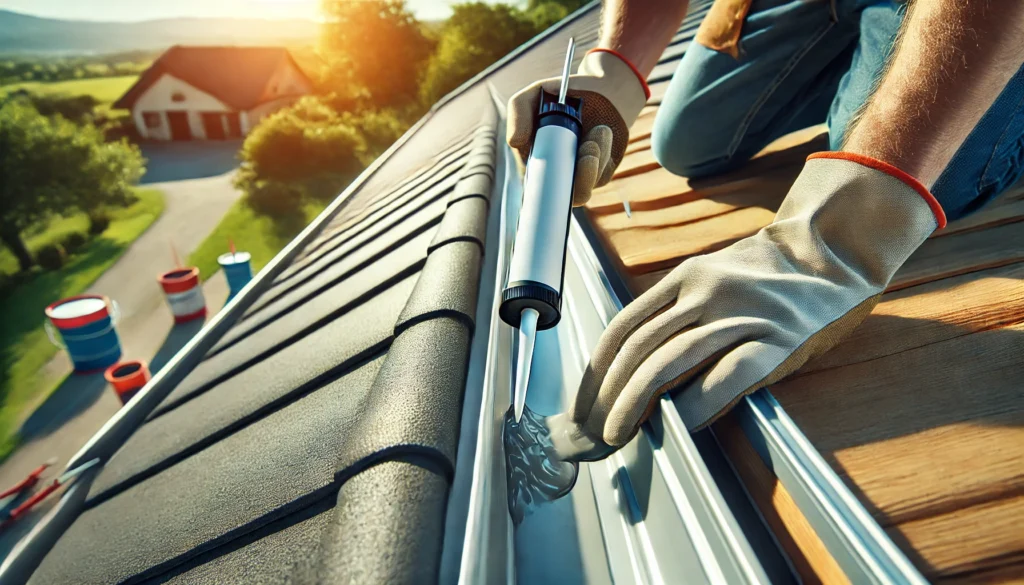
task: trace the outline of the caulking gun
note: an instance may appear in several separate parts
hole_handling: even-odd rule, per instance
[[[578,142],[582,128],[582,99],[567,97],[570,71],[575,49],[574,40],[570,37],[558,96],[541,90],[533,143],[526,166],[523,200],[516,230],[507,283],[503,291],[499,314],[503,321],[519,329],[517,365],[513,399],[515,422],[520,421],[525,403],[537,331],[554,327],[560,319],[560,307]]]

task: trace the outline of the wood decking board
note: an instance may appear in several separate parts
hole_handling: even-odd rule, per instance
[[[1024,262],[943,279],[885,294],[877,307],[849,337],[827,353],[807,363],[796,375],[863,362],[972,333],[1020,322],[1024,317]]]
[[[995,573],[1000,581],[1023,578],[1020,568],[1024,563],[1024,533],[1020,521],[1024,516],[1024,495],[1013,498],[968,507],[945,514],[900,525],[889,530],[891,537],[897,542],[903,541],[915,551],[912,558],[918,565],[926,568],[925,573],[937,578],[945,577],[962,582],[993,582],[985,574]]]
[[[851,337],[771,390],[854,492],[928,578],[943,582],[1008,582],[1024,574],[1024,476],[1024,311],[1024,186],[1018,185],[982,210],[935,233],[898,272],[878,307]],[[828,148],[820,126],[782,138],[741,169],[721,176],[691,181],[658,167],[649,149],[656,107],[647,107],[633,127],[627,155],[612,183],[595,191],[587,213],[632,291],[641,294],[687,257],[717,250],[753,233],[770,222],[809,153]],[[750,456],[749,443],[726,416],[714,428],[758,508],[805,579],[833,581],[827,553],[802,531],[807,523],[769,470]],[[628,196],[635,214],[628,220],[622,212],[621,197]]]
[[[844,584],[850,582],[796,505],[791,496],[775,475],[768,469],[754,448],[746,438],[732,414],[723,417],[714,424],[715,435],[751,497],[804,583]]]

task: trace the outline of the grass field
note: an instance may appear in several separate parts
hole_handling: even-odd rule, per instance
[[[99,102],[98,109],[102,110],[106,109],[123,94],[136,81],[138,76],[127,76],[85,79],[55,82],[30,82],[8,85],[0,87],[0,95],[20,89],[24,89],[34,93],[42,94],[91,95]]]
[[[83,292],[120,257],[130,244],[144,232],[164,210],[163,193],[153,189],[137,189],[138,200],[128,208],[110,211],[111,223],[107,230],[84,246],[59,271],[37,272],[3,298],[3,309],[0,318],[4,325],[0,334],[0,461],[17,445],[17,432],[20,421],[54,389],[55,383],[43,379],[39,372],[58,350],[49,342],[43,328],[44,308],[55,300]],[[74,228],[79,222],[88,222],[83,215],[53,220],[28,240],[38,242],[56,239],[57,232]],[[7,255],[3,262],[14,260]]]
[[[307,225],[323,209],[323,205],[309,205],[304,210],[305,216],[289,223],[273,219],[255,213],[246,203],[244,197],[234,204],[217,227],[189,257],[189,263],[200,268],[202,278],[206,279],[220,268],[216,258],[229,250],[229,241],[233,241],[238,251],[248,251],[252,256],[252,266],[254,274],[264,266]]]

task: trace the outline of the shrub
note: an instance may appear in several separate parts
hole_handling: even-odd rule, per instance
[[[46,270],[56,270],[62,267],[66,260],[66,252],[60,244],[51,244],[40,249],[36,254],[36,261],[39,266]]]
[[[107,215],[100,213],[91,213],[89,216],[89,224],[88,233],[94,236],[102,234],[110,226],[110,219]]]
[[[239,177],[246,182],[246,202],[255,212],[272,217],[282,217],[298,214],[302,208],[303,199],[301,191],[289,185],[274,181],[263,181],[256,179],[243,179],[244,173],[240,172]]]
[[[78,232],[71,232],[64,237],[60,244],[68,254],[72,254],[76,252],[80,249],[87,243],[88,239],[85,234]]]

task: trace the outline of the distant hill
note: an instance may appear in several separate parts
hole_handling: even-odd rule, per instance
[[[32,16],[10,11],[0,10],[0,54],[61,54],[106,53],[140,49],[162,49],[175,44],[204,45],[239,45],[308,44],[317,38],[319,24],[308,20],[275,20],[235,18],[178,18],[131,22],[102,22],[50,19]]]

